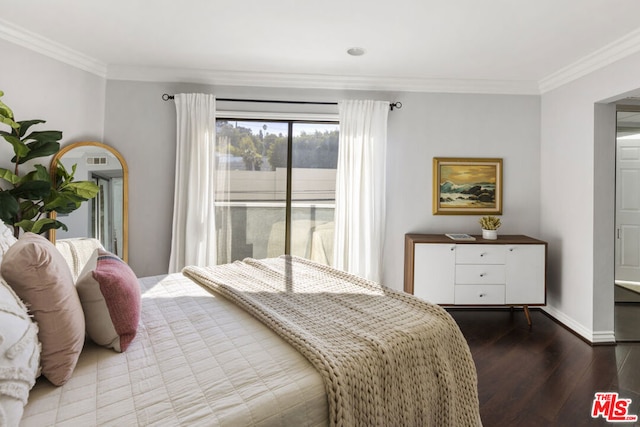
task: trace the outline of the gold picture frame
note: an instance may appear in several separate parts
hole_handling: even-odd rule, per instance
[[[499,158],[433,158],[433,215],[502,215],[502,173],[503,161]]]

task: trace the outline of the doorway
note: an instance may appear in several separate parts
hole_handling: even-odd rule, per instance
[[[615,330],[616,342],[640,341],[640,106],[618,106],[616,120],[616,181],[615,236],[615,281],[614,300]]]
[[[122,170],[99,170],[101,171],[90,171],[91,180],[99,187],[99,193],[91,201],[89,205],[90,236],[98,239],[106,250],[118,256],[122,256],[123,252],[122,248],[123,240],[123,224],[121,216],[115,214],[115,212],[122,212],[123,190],[123,175]]]

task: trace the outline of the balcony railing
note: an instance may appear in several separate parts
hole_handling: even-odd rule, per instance
[[[258,259],[282,255],[285,251],[285,201],[216,201],[216,218],[218,237],[218,263],[225,263],[250,257]],[[333,253],[334,217],[335,204],[334,200],[315,200],[311,201],[293,201],[291,208],[291,254],[326,264],[331,265]]]

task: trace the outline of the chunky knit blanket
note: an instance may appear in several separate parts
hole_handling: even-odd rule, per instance
[[[271,328],[304,355],[323,377],[330,410],[329,418],[332,426],[481,426],[477,390],[477,374],[467,343],[452,318],[442,309],[412,296],[301,258],[285,256],[264,260],[247,259],[230,264],[204,268],[189,266],[182,272],[196,282],[235,302]]]

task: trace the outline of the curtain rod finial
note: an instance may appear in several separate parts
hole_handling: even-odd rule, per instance
[[[391,103],[390,104],[390,110],[392,111],[395,109],[393,108],[401,109],[402,107],[402,103],[399,101]]]

